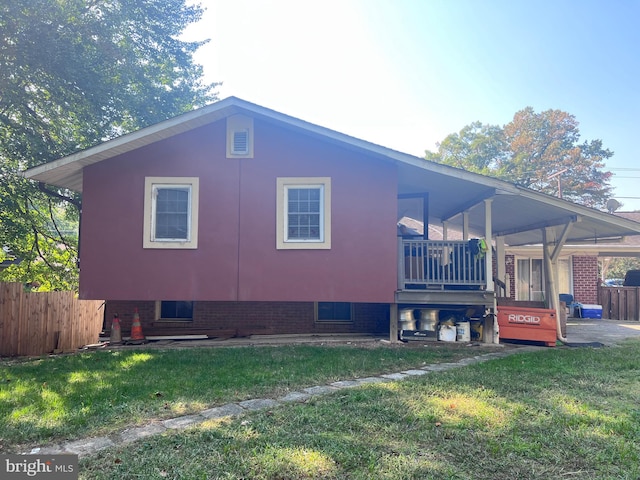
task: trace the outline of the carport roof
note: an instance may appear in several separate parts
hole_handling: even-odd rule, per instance
[[[475,236],[483,236],[485,231],[485,200],[491,200],[491,222],[493,234],[504,236],[507,245],[520,245],[542,243],[542,228],[550,227],[548,239],[560,238],[566,224],[573,221],[565,242],[584,242],[597,243],[609,239],[626,235],[640,234],[640,223],[572,203],[499,180],[429,161],[331,130],[234,97],[229,98],[114,139],[54,161],[27,170],[24,174],[27,178],[76,191],[82,192],[82,174],[85,167],[153,143],[225,118],[235,114],[243,114],[293,130],[381,160],[396,163],[398,170],[398,194],[429,192],[429,223],[450,221],[452,225],[461,225],[463,212],[469,212],[469,229]]]

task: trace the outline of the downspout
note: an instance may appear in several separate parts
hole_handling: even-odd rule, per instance
[[[545,275],[545,290],[547,293],[547,300],[549,309],[555,310],[556,316],[557,339],[566,343],[567,339],[562,334],[559,306],[559,294],[557,291],[557,263],[553,262],[548,241],[547,228],[542,229],[543,239],[543,256]]]
[[[549,308],[556,311],[557,335],[557,339],[565,343],[568,341],[562,334],[559,295],[557,283],[558,284],[557,261],[563,246],[574,223],[580,221],[580,217],[573,217],[565,225],[562,233],[556,243],[552,253],[548,237],[548,227],[542,228],[543,240],[543,251],[545,271],[545,289],[548,293],[549,301]]]
[[[492,336],[491,341],[495,344],[499,344],[499,329],[496,312],[497,312],[497,299],[493,276],[493,256],[492,239],[493,235],[492,224],[492,199],[484,199],[485,215],[485,238],[487,249],[485,256],[486,287],[487,291],[493,292],[493,315]]]

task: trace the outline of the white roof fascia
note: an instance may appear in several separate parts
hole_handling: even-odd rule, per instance
[[[136,131],[123,135],[70,155],[29,169],[23,173],[26,178],[36,178],[41,175],[52,170],[72,165],[76,163],[83,167],[141,147],[172,136],[201,126],[215,120],[212,116],[217,112],[232,105],[227,99],[192,111]]]
[[[500,180],[446,165],[431,162],[419,157],[397,151],[298,119],[234,97],[230,97],[220,101],[108,141],[59,159],[32,168],[23,173],[24,177],[46,182],[47,173],[57,169],[69,170],[68,176],[72,177],[74,171],[77,176],[84,167],[193,129],[233,114],[240,110],[251,113],[263,118],[279,122],[334,142],[368,152],[386,159],[448,176],[452,176],[510,193],[516,193],[514,185]],[[229,113],[224,111],[230,109]]]

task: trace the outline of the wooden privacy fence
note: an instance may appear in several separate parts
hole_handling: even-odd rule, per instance
[[[41,355],[53,352],[75,351],[79,347],[97,342],[103,325],[103,300],[78,300],[73,292],[25,292],[21,283],[0,283],[0,356],[11,356]]]
[[[602,314],[603,318],[615,320],[640,320],[640,287],[599,287],[598,292],[598,301],[602,308]]]

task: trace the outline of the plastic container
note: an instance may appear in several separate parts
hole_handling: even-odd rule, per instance
[[[440,325],[438,332],[438,340],[446,342],[456,342],[456,327],[448,325]]]
[[[601,319],[602,317],[602,305],[588,305],[584,304],[578,307],[580,315],[580,318],[584,318]]]
[[[461,342],[470,342],[471,339],[470,324],[467,320],[463,322],[456,323],[456,341]]]

